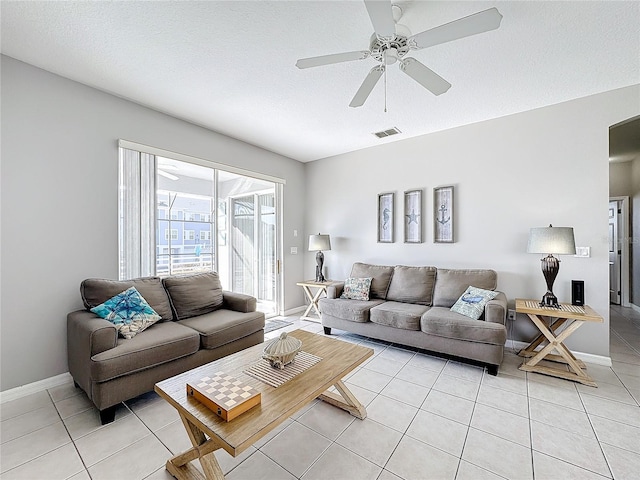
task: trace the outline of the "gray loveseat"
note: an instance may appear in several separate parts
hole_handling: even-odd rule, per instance
[[[497,273],[492,270],[438,269],[434,267],[386,266],[354,263],[350,277],[357,278],[371,277],[370,299],[366,301],[340,298],[345,283],[338,283],[328,288],[327,297],[319,300],[322,322],[326,334],[331,334],[331,327],[369,337],[471,360],[485,364],[490,374],[496,375],[498,367],[502,363],[506,332],[505,323],[507,311],[507,298],[501,292],[485,306],[484,312],[479,321],[449,310],[469,286],[494,291],[497,285]]]
[[[83,281],[80,288],[85,309],[67,314],[67,331],[68,367],[76,385],[83,389],[99,410],[103,424],[113,421],[117,404],[153,389],[155,383],[188,370],[264,341],[265,315],[256,311],[256,298],[246,295],[223,291],[216,273],[199,274],[164,278],[148,277],[124,281],[89,279]],[[113,324],[91,312],[92,308],[133,286],[163,319],[129,339],[121,338]]]

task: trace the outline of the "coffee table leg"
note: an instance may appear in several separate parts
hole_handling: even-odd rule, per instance
[[[341,380],[340,380],[334,384],[340,395],[328,391],[323,394],[321,394],[319,398],[324,401],[347,411],[358,418],[365,419],[367,415],[366,409],[357,399]]]
[[[170,474],[178,479],[209,480],[224,480],[224,475],[213,452],[221,447],[212,440],[207,440],[206,436],[196,425],[192,423],[184,416],[180,414],[183,424],[194,447],[174,457],[167,461],[166,467]],[[197,458],[200,462],[205,474],[205,478],[194,466],[188,463]]]

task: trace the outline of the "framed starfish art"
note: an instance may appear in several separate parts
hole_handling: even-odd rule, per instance
[[[422,189],[404,191],[404,243],[422,243]]]

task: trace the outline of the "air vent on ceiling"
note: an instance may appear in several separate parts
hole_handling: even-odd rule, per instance
[[[396,127],[394,127],[383,131],[372,133],[379,138],[383,138],[400,133],[402,132]]]

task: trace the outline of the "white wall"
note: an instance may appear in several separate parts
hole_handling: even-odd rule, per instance
[[[561,257],[561,268],[553,290],[561,301],[570,301],[570,279],[585,280],[585,301],[605,318],[604,324],[583,326],[567,342],[577,351],[609,356],[607,227],[609,126],[639,114],[640,86],[630,87],[523,113],[379,146],[313,162],[307,168],[307,206],[307,230],[331,234],[332,250],[325,253],[326,277],[336,279],[347,278],[354,260],[383,264],[434,265],[440,267],[492,268],[498,271],[500,289],[506,293],[512,305],[515,298],[540,298],[546,289],[540,266],[541,255],[525,254],[529,228],[549,225],[574,227],[577,246],[591,246],[591,258]],[[402,219],[401,203],[403,191],[423,187],[426,198],[426,243],[404,245],[402,235],[402,222],[396,222],[396,243],[376,244],[376,205],[378,192],[396,191],[396,218]],[[433,244],[432,188],[437,186],[455,184],[456,244]],[[516,323],[515,339],[529,339],[534,332],[528,320],[519,317]],[[307,254],[305,265],[306,277],[313,277],[313,254]]]
[[[124,139],[284,178],[284,235],[285,309],[295,308],[303,303],[302,293],[295,283],[303,277],[303,256],[286,255],[290,246],[302,247],[302,237],[293,238],[293,230],[304,231],[304,164],[224,136],[52,74],[2,55],[1,74],[2,95],[1,256],[1,391],[66,372],[66,313],[82,307],[79,291],[80,282],[87,277],[118,278],[117,204],[118,138]]]

